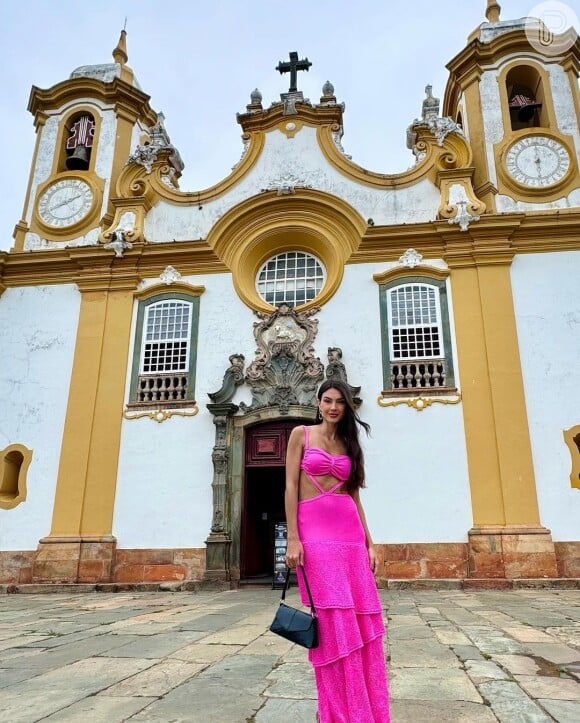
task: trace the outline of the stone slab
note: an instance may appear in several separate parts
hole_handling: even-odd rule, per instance
[[[440,723],[497,723],[497,719],[488,707],[482,704],[468,702],[444,701],[391,700],[391,714],[393,723],[432,723],[436,721]]]
[[[304,699],[316,699],[317,695],[313,671],[310,664],[300,663],[284,663],[273,670],[266,678],[273,681],[271,685],[265,690],[265,696],[270,697]]]
[[[576,701],[548,700],[541,699],[537,702],[559,723],[578,723],[580,720],[580,702]]]
[[[517,675],[515,678],[519,685],[533,698],[545,698],[559,700],[580,701],[580,683],[574,680],[554,677],[540,676],[529,676]]]
[[[545,659],[556,664],[564,664],[574,662],[580,660],[580,651],[569,647],[563,644],[530,643],[526,645],[528,651],[534,655]]]
[[[497,681],[490,681],[479,686],[480,693],[489,703],[500,723],[553,723],[550,719],[526,694],[515,682]]]
[[[79,723],[83,721],[90,723],[122,723],[138,712],[145,708],[157,699],[142,697],[136,698],[91,696],[69,706],[48,717],[43,719],[43,723]]]
[[[435,641],[427,640],[404,640],[393,646],[391,653],[391,662],[394,667],[439,668],[450,668],[459,667],[459,663],[455,655],[447,648]]]
[[[426,668],[417,668],[391,669],[389,682],[390,692],[393,699],[426,700],[467,701],[482,703],[482,700],[477,690],[464,671],[458,670]]]
[[[282,721],[292,721],[292,723],[313,723],[316,715],[317,707],[316,701],[310,700],[291,700],[280,698],[272,698],[267,700],[255,717],[256,723],[279,723]]]
[[[179,649],[169,655],[167,659],[175,659],[193,663],[214,663],[228,656],[233,655],[242,649],[243,646],[212,644],[206,644],[202,642],[196,642]]]
[[[207,664],[199,663],[190,663],[174,660],[164,660],[139,673],[116,684],[101,692],[101,695],[112,696],[132,696],[161,697],[205,668]]]

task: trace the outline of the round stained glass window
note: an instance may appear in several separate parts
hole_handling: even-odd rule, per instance
[[[324,285],[326,274],[322,263],[314,256],[308,253],[296,251],[280,253],[268,260],[259,270],[256,279],[256,288],[262,299],[273,306],[278,306],[284,303],[292,307],[304,304],[314,299],[320,292]]]

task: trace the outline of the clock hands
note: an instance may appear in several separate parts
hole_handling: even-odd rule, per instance
[[[62,201],[56,205],[49,208],[52,212],[53,211],[65,205],[67,205],[76,200],[82,197],[82,194],[79,194],[71,198],[68,198]]]

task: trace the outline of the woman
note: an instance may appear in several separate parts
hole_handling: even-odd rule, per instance
[[[388,723],[390,719],[383,643],[384,629],[381,606],[374,578],[377,560],[359,496],[359,489],[364,486],[364,463],[356,425],[362,426],[368,434],[370,427],[357,416],[348,386],[340,381],[326,380],[318,391],[317,425],[293,428],[287,450],[285,503],[288,529],[287,563],[289,567],[304,565],[319,620],[319,648],[309,650],[309,659],[314,668],[318,697],[318,720],[322,723]],[[298,580],[303,604],[309,604],[299,569]]]

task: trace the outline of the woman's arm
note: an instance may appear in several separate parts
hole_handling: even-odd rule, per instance
[[[288,566],[292,568],[303,564],[304,554],[302,544],[299,538],[297,526],[297,515],[300,474],[300,466],[304,445],[304,430],[302,426],[297,426],[292,431],[289,438],[286,454],[286,471],[285,508],[287,525],[288,545],[286,555]]]
[[[356,505],[365,533],[366,544],[368,551],[370,568],[374,573],[376,572],[377,562],[376,554],[364,511],[360,497],[360,492],[357,488],[355,491],[351,493]]]

